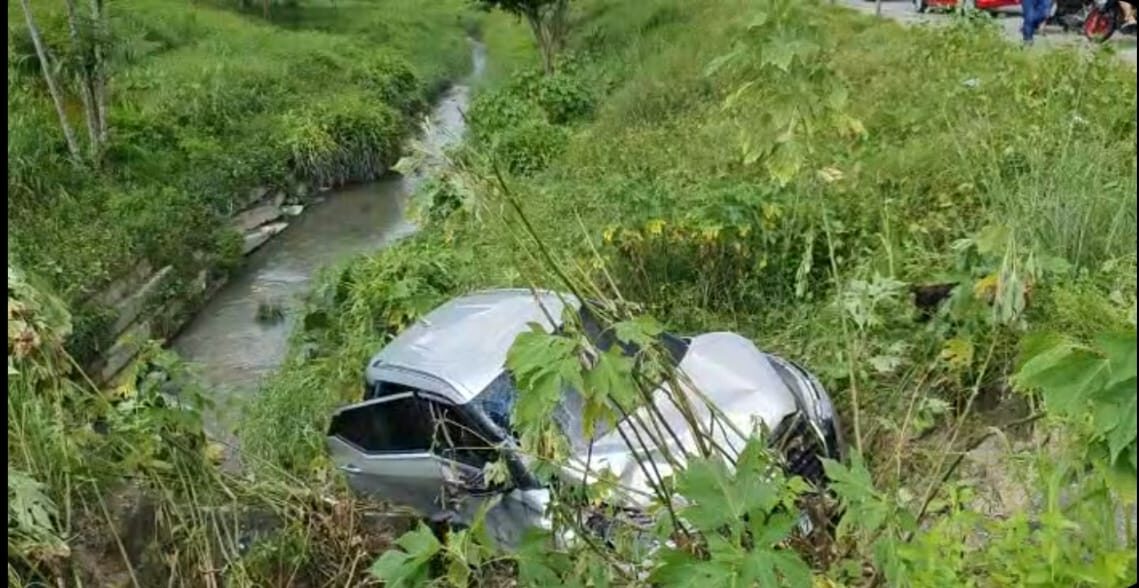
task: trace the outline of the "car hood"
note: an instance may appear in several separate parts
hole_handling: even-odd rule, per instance
[[[678,366],[683,378],[682,386],[701,429],[707,430],[711,422],[711,415],[704,398],[711,402],[734,427],[747,436],[760,424],[774,431],[782,421],[799,410],[795,395],[784,382],[767,357],[748,339],[732,333],[709,333],[692,338],[686,354]],[[644,506],[652,489],[641,467],[626,445],[622,434],[639,446],[648,446],[654,465],[663,477],[673,472],[660,448],[653,446],[647,433],[633,418],[626,418],[613,430],[596,440],[590,453],[588,448],[575,455],[567,474],[574,469],[579,480],[587,459],[592,472],[612,471],[622,487],[633,490],[625,499],[629,506]],[[667,432],[651,435],[664,441],[675,456],[678,445],[693,454],[698,453],[692,429],[679,409],[667,396],[667,390],[663,387],[654,393],[654,404],[675,436]],[[747,439],[718,423],[711,434],[718,444],[732,454],[740,452]],[[645,407],[635,412],[652,432],[656,430],[647,415],[649,409]]]

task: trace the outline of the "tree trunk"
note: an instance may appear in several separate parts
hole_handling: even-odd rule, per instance
[[[270,15],[270,0],[262,0],[263,16],[266,19],[268,19]]]
[[[567,12],[568,10],[568,0],[560,0],[554,5],[550,19],[551,40],[553,44],[554,53],[557,54],[561,52],[565,40],[568,24]]]
[[[65,137],[70,155],[77,165],[82,161],[79,147],[73,131],[68,121],[62,95],[53,73],[50,59],[47,49],[43,43],[36,26],[27,0],[21,0],[21,5],[33,44],[47,85]]]
[[[93,77],[90,64],[86,58],[86,45],[80,36],[74,0],[65,0],[71,42],[77,50],[82,49],[83,63],[81,63],[78,79],[79,93],[83,107],[89,142],[89,155],[92,161],[97,161],[97,156],[99,149],[99,128],[92,83]]]
[[[109,26],[106,13],[106,6],[104,0],[91,0],[91,8],[96,34],[92,48],[94,61],[93,68],[92,92],[95,104],[95,111],[97,119],[98,143],[98,154],[100,159],[105,149],[108,137],[107,104],[107,68],[106,57],[103,50],[103,44],[109,37]]]
[[[546,75],[551,75],[554,70],[554,63],[552,51],[547,42],[547,36],[541,13],[536,9],[525,12],[524,16],[532,32],[542,60],[543,70]]]
[[[543,8],[535,7],[521,12],[532,31],[542,59],[544,72],[549,75],[555,72],[557,56],[561,49],[566,31],[568,0],[559,0],[550,6]]]

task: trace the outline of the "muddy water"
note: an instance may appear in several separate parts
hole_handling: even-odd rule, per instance
[[[375,182],[323,193],[323,201],[312,205],[283,232],[249,257],[241,269],[172,342],[172,347],[190,363],[212,389],[217,390],[215,400],[224,404],[251,391],[284,360],[288,337],[295,321],[299,298],[307,291],[318,270],[360,253],[377,250],[415,231],[415,227],[405,218],[405,208],[416,185],[428,170],[406,177],[393,174]],[[451,87],[437,102],[420,139],[428,152],[438,152],[460,139],[465,126],[462,114],[470,98],[470,84],[482,75],[486,56],[482,45],[472,42],[473,69],[468,79]],[[275,323],[259,322],[256,317],[260,303],[267,300],[283,302],[286,317]]]

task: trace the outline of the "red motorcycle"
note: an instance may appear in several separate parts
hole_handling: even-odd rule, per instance
[[[1097,0],[1088,3],[1081,27],[1082,33],[1091,41],[1101,43],[1109,39],[1117,30],[1121,30],[1125,22],[1125,17],[1121,4],[1123,0]],[[1124,31],[1134,35],[1134,27],[1129,31]]]
[[[1019,6],[1021,0],[964,0],[964,3],[957,0],[913,0],[915,8],[918,12],[924,12],[930,9],[950,9],[957,8],[960,4],[963,8],[967,8],[985,11],[990,11]]]

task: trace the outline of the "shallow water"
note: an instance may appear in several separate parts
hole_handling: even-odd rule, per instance
[[[405,218],[405,205],[424,173],[404,177],[393,173],[375,182],[339,189],[323,194],[323,201],[313,204],[282,233],[252,254],[224,287],[172,341],[172,348],[191,364],[209,387],[215,391],[214,400],[223,403],[257,388],[262,379],[282,363],[301,298],[319,270],[358,254],[376,250],[413,233],[416,227]],[[437,102],[420,139],[428,152],[436,153],[460,139],[466,125],[462,113],[469,102],[470,84],[483,74],[486,53],[482,45],[472,41],[472,72],[464,83],[453,85]],[[285,318],[272,324],[256,320],[259,303],[268,300],[285,304]]]

